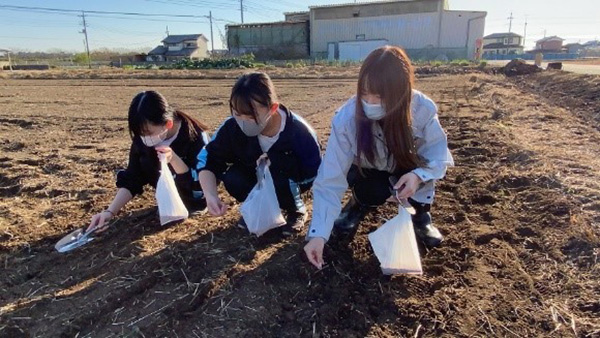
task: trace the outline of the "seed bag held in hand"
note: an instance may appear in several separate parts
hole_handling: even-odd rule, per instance
[[[377,230],[368,235],[372,247],[381,265],[382,272],[387,275],[394,274],[422,274],[422,269],[420,256],[414,231],[411,217],[406,209],[400,206],[398,215],[388,221]]]
[[[164,155],[160,154],[160,165],[161,163],[160,176],[156,188],[156,196],[161,226],[169,223],[186,219],[189,215],[188,211],[183,203],[176,186],[171,172],[168,167],[166,159]]]
[[[285,220],[281,213],[272,176],[269,169],[269,163],[267,159],[259,160],[257,167],[257,183],[248,196],[240,208],[240,211],[250,233],[260,236],[269,230],[276,228],[285,224]]]

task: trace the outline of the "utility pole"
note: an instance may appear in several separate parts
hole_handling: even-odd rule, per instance
[[[10,71],[12,72],[13,71],[12,64],[10,56],[10,51],[7,51],[8,62]]]
[[[527,35],[527,25],[528,25],[527,21],[527,17],[526,16],[524,27],[524,34],[523,43],[523,47],[525,47],[525,43]]]
[[[213,30],[212,13],[212,11],[209,11],[210,28],[211,40],[211,53],[215,54],[214,53],[214,47]]]
[[[169,34],[169,29],[167,24],[166,29],[166,35],[168,38]]]
[[[242,25],[244,23],[243,10],[243,0],[240,0],[240,5],[241,17],[241,21]]]
[[[83,30],[79,33],[83,33],[85,36],[85,44],[88,61],[88,66],[90,70],[91,68],[91,59],[90,55],[88,38],[87,31],[87,26],[85,17],[85,13],[83,10],[81,15],[83,22]]]
[[[513,15],[512,11],[509,18],[508,17],[509,21],[509,34],[512,30],[512,22],[514,18]]]

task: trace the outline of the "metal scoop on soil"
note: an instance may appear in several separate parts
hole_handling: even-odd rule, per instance
[[[63,253],[67,252],[91,242],[94,238],[89,236],[95,232],[97,228],[94,228],[89,231],[85,233],[85,229],[78,229],[64,237],[56,243],[55,248],[58,252]]]

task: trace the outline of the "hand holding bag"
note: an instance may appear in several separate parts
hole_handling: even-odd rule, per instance
[[[285,220],[281,212],[278,201],[272,176],[269,170],[269,160],[265,158],[258,161],[257,170],[257,183],[241,206],[240,211],[250,233],[260,236],[269,230],[276,228],[285,224]]]

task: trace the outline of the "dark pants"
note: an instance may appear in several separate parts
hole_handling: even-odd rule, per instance
[[[312,182],[301,184],[294,182],[287,177],[277,172],[271,172],[280,208],[289,212],[296,212],[305,213],[306,209],[300,194],[307,191],[312,187]],[[226,191],[239,202],[243,202],[257,183],[256,171],[240,165],[232,165],[229,169],[218,178],[223,181]]]
[[[353,196],[360,205],[373,207],[384,204],[388,198],[392,195],[391,189],[391,185],[389,180],[390,176],[394,176],[398,179],[409,171],[399,171],[393,174],[385,171],[381,171],[374,169],[363,169],[363,175],[361,175],[357,166],[353,164],[347,176],[348,183],[353,192]],[[431,205],[426,203],[420,203],[410,198],[407,200],[415,209],[418,214],[422,214],[430,211]]]

